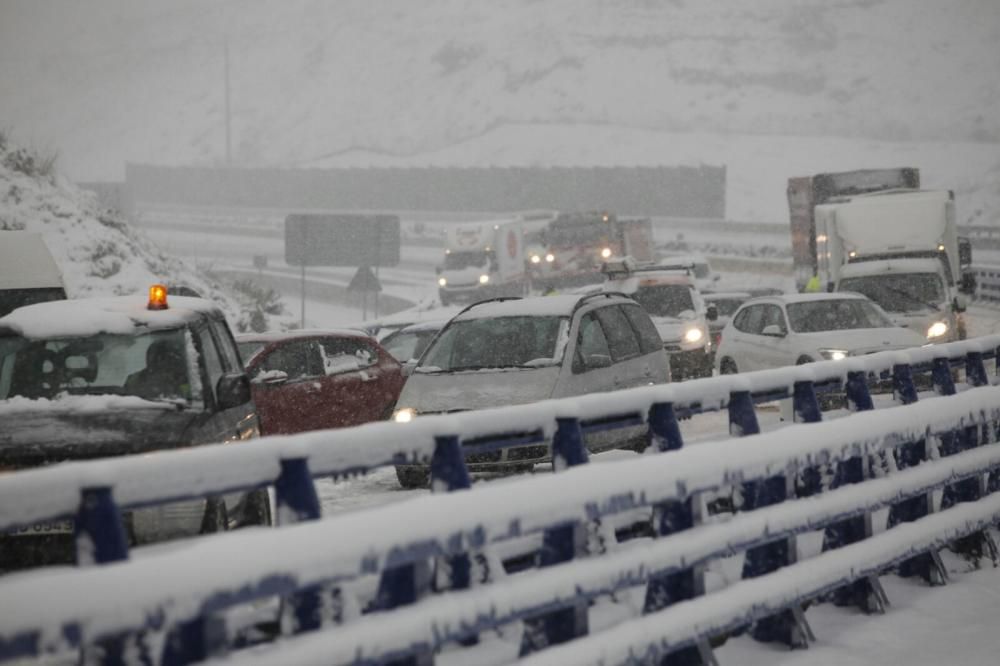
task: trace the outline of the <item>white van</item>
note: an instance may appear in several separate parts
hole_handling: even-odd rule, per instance
[[[0,318],[19,307],[41,302],[66,299],[66,294],[61,274],[43,239],[41,234],[21,231],[0,231]]]

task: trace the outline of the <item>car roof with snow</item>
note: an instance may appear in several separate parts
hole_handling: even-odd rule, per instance
[[[555,295],[503,300],[485,301],[472,305],[454,318],[454,321],[487,318],[525,316],[570,316],[584,301],[597,300],[594,296],[615,297],[615,293],[600,293],[583,295],[577,294]],[[625,301],[626,297],[620,294],[619,298]]]
[[[245,333],[234,336],[237,342],[254,342],[267,344],[295,338],[326,337],[339,337],[372,338],[367,332],[361,329],[345,328],[332,328],[330,329],[298,329],[286,331],[276,331],[257,333]]]
[[[853,292],[822,292],[820,293],[788,293],[757,297],[746,301],[745,305],[760,303],[774,302],[786,304],[820,301],[845,300],[860,300],[869,301],[867,297],[861,294]]]
[[[439,319],[437,320],[423,321],[415,323],[398,330],[397,333],[416,333],[441,330],[450,320],[448,319]]]
[[[156,330],[182,327],[193,321],[207,317],[223,318],[223,312],[209,300],[191,297],[169,296],[167,309],[149,309],[146,297],[142,293],[128,296],[51,301],[18,308],[0,320],[0,334],[11,333],[30,339],[41,339],[83,337],[101,334],[134,334],[137,329]]]

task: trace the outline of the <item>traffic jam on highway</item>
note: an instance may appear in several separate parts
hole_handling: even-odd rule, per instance
[[[338,327],[235,334],[222,311],[208,299],[172,293],[169,286],[154,284],[138,295],[67,300],[59,270],[40,235],[7,231],[3,252],[22,257],[16,277],[4,272],[0,303],[0,472],[9,473],[59,463],[225,442],[248,447],[252,438],[391,421],[402,427],[426,415],[495,407],[855,356],[961,339],[967,334],[964,313],[974,289],[969,242],[958,236],[951,192],[921,190],[914,168],[822,174],[788,181],[796,289],[748,288],[712,271],[703,257],[659,252],[650,220],[608,212],[537,211],[448,226],[434,290],[437,305]],[[128,540],[137,545],[273,522],[273,502],[265,489],[251,492],[131,511],[125,517]],[[74,561],[72,520],[37,525],[0,535],[0,571]],[[537,444],[468,456],[468,468],[477,480],[529,473],[552,462],[549,447]],[[587,436],[590,452],[641,451],[648,445],[644,426]],[[397,488],[427,488],[429,468],[409,463],[395,467]]]

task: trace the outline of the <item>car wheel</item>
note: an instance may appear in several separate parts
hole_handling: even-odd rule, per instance
[[[724,375],[729,374],[737,374],[738,370],[737,366],[734,360],[730,358],[726,357],[721,360],[720,365],[720,374]]]
[[[203,534],[213,533],[227,531],[229,525],[227,508],[224,499],[220,497],[209,497],[206,501],[205,513],[202,521],[201,532]]]
[[[428,468],[408,466],[396,466],[395,469],[398,481],[403,488],[407,489],[426,488],[429,486],[430,476]]]

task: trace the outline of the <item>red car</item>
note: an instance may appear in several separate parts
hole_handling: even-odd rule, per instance
[[[372,338],[359,331],[300,330],[283,333],[246,334],[235,337],[251,381],[252,396],[257,408],[262,434],[291,434],[305,431],[352,426],[372,421],[389,419],[404,382],[401,365]]]

